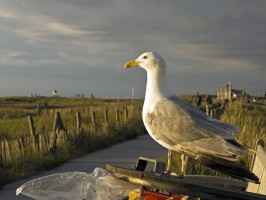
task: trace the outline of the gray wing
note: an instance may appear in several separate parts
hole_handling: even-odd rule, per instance
[[[175,96],[170,98],[169,97],[169,102],[174,102],[176,106],[185,111],[189,115],[191,120],[192,120],[198,125],[203,128],[207,129],[207,130],[212,132],[225,138],[231,139],[232,137],[232,133],[239,132],[239,130],[234,126],[230,124],[211,118],[205,114],[205,113],[186,102],[182,100]]]
[[[157,140],[161,140],[168,144],[172,146],[180,146],[178,147],[193,145],[202,147],[206,148],[209,144],[209,149],[214,149],[221,152],[228,151],[228,148],[233,148],[229,145],[225,144],[225,141],[233,144],[242,149],[242,146],[237,143],[232,136],[232,133],[238,131],[238,129],[231,125],[211,118],[201,111],[190,104],[182,100],[177,97],[172,97],[159,102],[158,102],[154,108],[153,112],[148,114],[144,120],[148,125],[154,136]],[[232,151],[240,151],[237,149],[235,150],[229,150]],[[220,146],[223,149],[219,149]]]
[[[150,131],[151,131],[154,138],[161,141],[161,145],[166,143],[171,150],[175,150],[185,154],[194,159],[216,170],[246,181],[252,181],[258,183],[259,179],[245,166],[245,162],[241,159],[240,155],[245,155],[246,153],[245,149],[232,137],[232,133],[238,131],[238,129],[231,125],[217,120],[211,119],[198,109],[176,97],[171,97],[160,102],[155,106],[153,112],[148,114],[144,120]]]

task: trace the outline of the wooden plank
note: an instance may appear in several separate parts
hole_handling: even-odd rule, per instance
[[[206,199],[211,200],[222,200],[226,199],[237,200],[266,200],[266,196],[264,195],[255,194],[247,192],[237,191],[232,190],[228,189],[211,186],[204,185],[199,182],[163,174],[159,176],[153,173],[149,173],[130,169],[121,168],[109,165],[106,165],[106,169],[112,172],[114,176],[119,179],[142,185],[173,192],[177,194],[181,194],[186,195],[193,197],[197,197]]]
[[[252,172],[260,179],[261,179],[262,171],[262,166],[257,156],[256,155],[254,162]],[[251,192],[258,193],[259,187],[261,185],[253,183],[248,183],[248,185],[246,191]]]
[[[262,167],[263,165],[265,169],[266,167],[266,152],[264,148],[263,148],[260,144],[257,149],[257,156],[260,161],[262,165]]]
[[[261,179],[262,180],[264,181],[261,181],[261,183],[259,187],[258,192],[259,194],[263,194],[266,195],[266,171],[264,167],[262,174]]]
[[[264,144],[263,140],[258,140],[257,142],[256,153],[254,154],[252,166],[251,170],[260,180],[260,184],[248,183],[248,185],[246,189],[246,191],[256,193],[262,194],[266,194],[266,176],[265,172],[266,164],[266,152],[264,148],[263,149]]]
[[[34,123],[32,115],[29,115],[28,118],[30,130],[31,135],[35,135],[35,130]]]
[[[185,178],[188,179],[195,180],[202,183],[210,185],[219,185],[234,186],[238,187],[245,188],[247,187],[248,183],[241,180],[236,179],[232,178],[222,177],[218,176],[202,175],[185,175]]]

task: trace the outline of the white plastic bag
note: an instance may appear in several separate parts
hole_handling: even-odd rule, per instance
[[[72,200],[114,200],[121,199],[129,194],[130,191],[139,188],[136,185],[123,181],[113,178],[109,172],[101,168],[97,168],[90,174],[82,172],[70,172],[55,174],[48,176],[43,177],[29,181],[17,189],[16,194],[19,195],[20,193],[26,196],[30,197],[34,199],[49,200],[71,199]]]

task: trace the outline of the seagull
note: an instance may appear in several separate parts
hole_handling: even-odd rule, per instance
[[[176,151],[182,154],[181,158],[182,162],[182,172],[184,175],[184,167],[188,156],[211,168],[236,178],[247,181],[258,183],[259,179],[247,167],[241,156],[247,156],[246,148],[236,141],[232,135],[235,132],[239,132],[237,128],[227,123],[211,118],[199,109],[177,97],[168,87],[166,73],[166,63],[162,56],[154,52],[146,52],[139,56],[136,60],[132,60],[125,63],[124,68],[129,68],[138,66],[147,71],[147,80],[145,98],[142,113],[142,117],[145,127],[152,138],[164,147],[168,149],[168,160],[167,171],[170,170],[172,151]]]

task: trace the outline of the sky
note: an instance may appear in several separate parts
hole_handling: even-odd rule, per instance
[[[146,83],[146,72],[139,68],[124,69],[123,66],[126,61],[135,59],[141,54],[148,51],[153,51],[162,55],[166,62],[168,78],[174,92],[178,95],[186,94],[205,93],[215,94],[217,86],[231,81],[234,89],[245,89],[249,91],[261,91],[266,89],[266,0],[189,0],[77,0],[0,0],[0,96],[21,96],[35,94],[50,96],[52,91],[56,89],[59,95],[68,97],[78,93],[104,98],[122,98],[131,97],[134,87],[134,98],[144,98]]]

